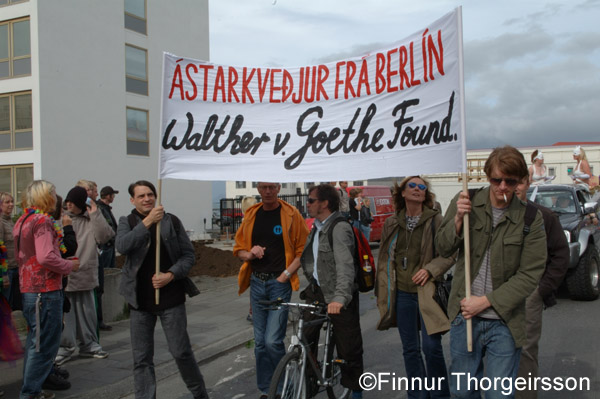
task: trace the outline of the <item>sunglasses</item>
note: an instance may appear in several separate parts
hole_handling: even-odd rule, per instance
[[[427,190],[427,186],[423,184],[418,184],[414,182],[409,182],[408,185],[409,188],[413,189],[416,187],[418,187],[421,191],[425,191]]]
[[[494,178],[490,177],[489,180],[491,184],[495,185],[499,185],[504,181],[507,186],[512,187],[516,186],[519,182],[519,180],[518,179],[510,178]]]
[[[319,200],[316,198],[312,198],[308,197],[307,199],[307,203],[311,204]]]

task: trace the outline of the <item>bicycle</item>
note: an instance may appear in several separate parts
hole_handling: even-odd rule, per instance
[[[332,341],[333,331],[333,326],[327,311],[327,305],[320,303],[309,304],[286,302],[278,300],[261,302],[278,310],[282,306],[298,309],[300,314],[297,329],[291,337],[291,343],[286,354],[280,361],[273,374],[268,394],[268,399],[308,399],[325,390],[330,399],[347,399],[350,395],[351,390],[341,385],[341,372],[340,365],[345,362],[335,356],[335,346]],[[323,323],[322,329],[326,331],[324,347],[319,360],[319,350],[316,356],[312,352],[309,344],[303,334],[305,328]],[[307,313],[314,314],[318,318],[311,320],[305,320]],[[310,365],[310,370],[306,368]]]

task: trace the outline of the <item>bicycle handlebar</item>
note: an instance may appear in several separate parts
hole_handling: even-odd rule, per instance
[[[267,306],[279,307],[283,306],[299,308],[300,309],[304,308],[305,309],[318,310],[316,311],[322,312],[327,309],[327,304],[323,303],[317,301],[310,304],[303,303],[285,302],[280,298],[276,300],[269,301],[263,300],[258,301],[259,304]]]

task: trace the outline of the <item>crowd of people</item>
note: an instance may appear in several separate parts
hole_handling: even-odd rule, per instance
[[[467,388],[471,378],[536,378],[543,309],[556,303],[554,295],[568,268],[569,249],[556,215],[542,206],[526,200],[528,186],[548,181],[542,152],[534,151],[529,169],[522,153],[510,146],[494,149],[484,165],[489,187],[457,193],[443,216],[427,178],[409,175],[391,189],[395,213],[385,220],[377,263],[375,294],[380,315],[377,330],[398,329],[406,376],[412,380],[434,380],[442,382],[434,391],[416,383],[408,391],[408,398],[478,398],[480,393]],[[69,374],[62,366],[78,351],[79,356],[103,360],[110,355],[101,347],[99,331],[112,329],[102,319],[103,270],[115,267],[116,251],[125,256],[120,291],[129,307],[135,398],[156,398],[153,333],[158,318],[182,378],[194,398],[209,398],[188,334],[185,297],[200,293],[187,275],[195,261],[194,251],[181,220],[156,203],[157,193],[153,184],[141,179],[128,187],[132,212],[116,221],[110,206],[118,192],[108,185],[98,194],[96,183],[83,179],[65,195],[64,205],[53,184],[40,179],[29,184],[22,199],[23,214],[13,223],[14,197],[0,192],[0,239],[7,249],[2,291],[12,309],[22,310],[29,329],[24,349],[24,369],[20,398],[54,398],[47,390],[69,389]],[[287,308],[271,309],[264,301],[290,300],[292,292],[300,289],[300,273],[308,283],[300,296],[308,302],[325,302],[334,330],[333,341],[341,360],[341,384],[350,390],[352,399],[362,399],[363,349],[354,253],[354,227],[368,238],[372,220],[370,202],[359,190],[342,181],[314,186],[308,192],[307,212],[315,221],[310,231],[297,208],[278,198],[280,183],[260,182],[256,185],[262,201],[249,205],[235,237],[234,255],[243,261],[238,277],[239,294],[250,289],[257,385],[261,399],[266,398],[275,369],[286,351],[284,343],[288,319]],[[592,175],[583,149],[577,147],[573,154],[577,164],[573,174],[575,183],[586,183]],[[454,277],[446,309],[434,300],[437,285],[454,265]],[[536,391],[507,392],[488,390],[485,397],[537,397]],[[320,327],[306,329],[306,337],[316,348]],[[442,335],[450,331],[450,359],[444,358]],[[471,236],[470,254],[464,252],[465,233]],[[467,342],[467,329],[472,328],[472,348]],[[464,215],[469,214],[469,226],[464,225]],[[340,217],[350,223],[336,223]],[[472,265],[467,273],[466,258]]]

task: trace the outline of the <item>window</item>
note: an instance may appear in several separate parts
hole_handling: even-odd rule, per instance
[[[288,187],[288,183],[281,183],[281,188],[287,188]]]
[[[146,22],[147,19],[146,14],[146,0],[125,0],[125,28],[146,35],[147,31]]]
[[[555,176],[556,171],[555,167],[549,167],[548,170],[548,175],[551,176]]]
[[[28,1],[30,0],[0,0],[0,6],[4,6],[12,4],[16,4]]]
[[[24,19],[0,24],[0,78],[6,78],[31,74],[30,28],[30,23],[29,19]]]
[[[258,184],[258,182],[252,182],[252,188],[257,188]]]
[[[236,189],[245,189],[246,187],[246,182],[244,181],[236,181]]]
[[[127,155],[134,155],[149,156],[148,111],[131,108],[128,107],[126,112],[127,116]]]
[[[136,47],[130,45],[126,45],[126,91],[143,95],[148,95],[147,61],[147,50]]]
[[[0,96],[0,151],[20,150],[33,148],[32,121],[32,116],[31,93],[16,93]]]
[[[27,165],[20,165],[4,166],[0,167],[0,191],[9,192],[15,200],[15,207],[19,207],[20,199],[28,184],[33,181],[33,165],[29,164]]]
[[[355,186],[364,186],[364,181],[360,180],[362,181],[354,181],[353,184]]]

